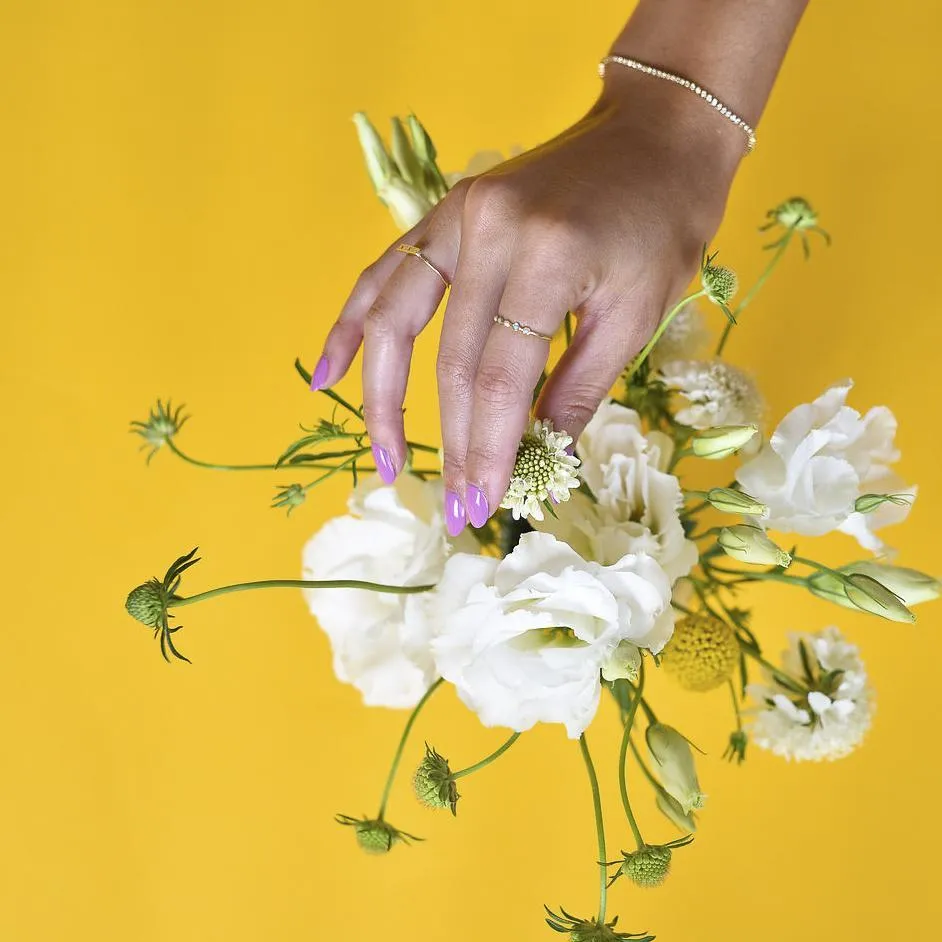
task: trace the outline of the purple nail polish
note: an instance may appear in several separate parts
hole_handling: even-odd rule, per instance
[[[318,391],[324,387],[329,371],[329,362],[326,356],[322,356],[317,364],[313,373],[310,387],[311,391]]]
[[[487,522],[490,514],[487,500],[483,491],[474,485],[468,485],[466,491],[467,513],[468,518],[472,525],[479,528]]]
[[[389,485],[393,484],[397,476],[397,472],[393,463],[387,450],[375,444],[371,444],[371,448],[378,473],[381,479],[385,484]]]
[[[464,507],[459,496],[450,490],[446,490],[444,500],[444,512],[447,532],[450,536],[454,537],[461,533],[466,524],[466,516]]]

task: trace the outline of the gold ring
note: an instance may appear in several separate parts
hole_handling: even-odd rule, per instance
[[[429,259],[418,246],[413,245],[406,243],[401,243],[396,247],[396,251],[413,256],[420,260],[433,272],[438,276],[446,289],[450,287],[450,284],[443,274]]]
[[[511,321],[499,315],[494,315],[493,322],[527,336],[531,336],[547,342],[552,342],[552,336],[541,333],[529,326],[516,321]]]

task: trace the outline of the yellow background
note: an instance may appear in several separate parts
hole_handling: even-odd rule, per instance
[[[332,813],[373,811],[403,715],[363,708],[355,691],[333,681],[327,643],[295,592],[235,596],[187,611],[178,642],[195,663],[166,665],[149,633],[123,613],[124,594],[196,543],[205,558],[185,583],[190,592],[234,580],[297,575],[302,541],[342,505],[343,485],[324,489],[289,520],[266,505],[279,476],[202,474],[162,452],[147,469],[125,427],[160,395],[185,400],[194,417],[179,440],[192,454],[219,461],[266,461],[325,405],[305,391],[290,366],[298,352],[310,363],[355,274],[396,233],[364,177],[349,116],[362,107],[379,121],[413,107],[435,134],[444,168],[458,170],[475,150],[535,144],[580,115],[596,93],[595,63],[627,15],[629,3],[385,3],[4,0],[0,5],[0,212],[0,393],[3,405],[0,873],[0,939],[111,941],[552,938],[540,921],[543,902],[588,915],[595,911],[595,850],[589,799],[578,752],[555,727],[529,734],[499,765],[466,782],[458,820],[418,808],[403,775],[389,817],[429,841],[378,860],[362,856]],[[717,245],[747,279],[763,262],[756,226],[767,207],[797,192],[813,200],[835,243],[805,264],[795,252],[729,346],[733,357],[756,370],[775,418],[847,373],[855,377],[854,405],[890,404],[901,420],[902,472],[924,488],[908,524],[890,535],[904,562],[938,571],[938,264],[940,107],[936,72],[942,8],[919,0],[883,6],[812,2],[759,131],[760,150],[743,165]],[[835,766],[791,766],[755,750],[741,769],[718,759],[730,724],[725,696],[658,692],[662,711],[711,753],[701,769],[710,800],[696,844],[678,853],[669,884],[647,894],[617,884],[611,902],[626,928],[655,930],[662,940],[927,939],[942,915],[936,881],[940,827],[937,706],[942,608],[923,607],[915,628],[859,617],[781,588],[756,592],[758,631],[774,653],[786,629],[840,624],[859,642],[879,692],[879,711],[866,748]],[[445,693],[423,718],[407,767],[425,736],[461,766],[499,742]],[[589,736],[604,779],[612,848],[628,844],[613,789],[617,723],[606,708]],[[433,335],[421,340],[407,414],[415,437],[434,439]],[[849,538],[801,544],[835,561],[856,555]],[[652,838],[675,836],[652,812],[639,782],[644,823]]]

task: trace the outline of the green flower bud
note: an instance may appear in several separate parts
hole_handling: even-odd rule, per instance
[[[388,853],[397,842],[406,843],[410,841],[421,839],[401,831],[382,819],[355,818],[347,815],[339,814],[334,818],[340,825],[353,827],[358,845],[367,853],[378,855]]]
[[[714,303],[721,306],[727,306],[735,294],[738,288],[738,277],[732,269],[712,264],[712,259],[715,255],[707,258],[701,270],[701,284],[708,298]]]
[[[748,736],[746,732],[742,730],[735,730],[730,736],[728,744],[723,754],[723,758],[731,762],[735,761],[737,764],[741,764],[745,759],[748,742]]]
[[[148,627],[155,627],[160,623],[165,611],[165,602],[161,584],[156,580],[152,580],[137,587],[130,592],[126,601],[126,609],[131,616]]]
[[[280,488],[272,504],[272,507],[279,508],[286,508],[288,516],[297,507],[302,505],[306,499],[306,492],[302,485],[296,483]]]
[[[914,499],[914,495],[910,494],[864,494],[857,498],[855,502],[855,511],[859,513],[865,514],[873,512],[886,503],[891,503],[897,506],[910,506]]]
[[[656,798],[656,805],[659,811],[680,830],[692,834],[696,829],[696,817],[691,813],[685,813],[680,804],[670,795],[665,792],[658,791]]]
[[[421,803],[431,808],[450,808],[454,816],[456,812],[456,805],[459,798],[455,781],[450,770],[448,761],[426,743],[426,755],[418,767],[413,778],[413,788],[416,796]]]
[[[841,572],[851,575],[856,574],[868,576],[874,579],[901,599],[905,605],[910,606],[939,598],[942,593],[942,583],[937,579],[918,570],[865,560],[852,563],[842,567]]]
[[[743,562],[761,565],[773,565],[787,568],[791,562],[791,555],[779,547],[759,528],[744,523],[721,529],[717,542],[728,555]]]
[[[640,849],[625,855],[625,859],[620,868],[621,873],[639,887],[655,887],[663,884],[667,877],[670,869],[672,853],[670,847],[646,845]]]
[[[766,516],[769,511],[767,506],[744,492],[733,488],[713,488],[706,494],[706,500],[714,507],[722,512],[747,515]]]
[[[751,440],[758,433],[758,428],[755,424],[744,426],[724,426],[707,429],[698,433],[691,441],[691,448],[694,454],[698,457],[716,460],[725,458],[735,453]]]
[[[602,676],[606,681],[613,682],[620,679],[632,681],[637,680],[642,660],[642,656],[638,647],[630,641],[622,640],[603,664],[601,670]]]
[[[655,769],[666,792],[678,802],[684,814],[688,814],[693,810],[702,808],[706,799],[699,786],[692,750],[686,738],[673,728],[661,723],[653,723],[648,726],[645,734],[650,755]]]
[[[785,228],[810,229],[817,226],[818,218],[817,214],[806,200],[800,197],[795,197],[785,201],[770,211],[768,215]]]
[[[357,112],[352,119],[355,126],[369,177],[377,193],[385,186],[397,171],[382,139],[364,112]]]
[[[910,623],[915,622],[915,616],[898,596],[872,577],[862,574],[850,574],[844,585],[844,590],[848,599],[859,609],[897,622]]]

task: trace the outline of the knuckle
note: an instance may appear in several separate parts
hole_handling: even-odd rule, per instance
[[[374,263],[362,270],[355,283],[354,288],[354,294],[363,297],[370,297],[379,293],[382,286],[382,282],[378,270],[378,263]]]
[[[504,219],[514,214],[518,199],[515,187],[507,177],[496,175],[489,175],[476,178],[470,183],[466,191],[464,203],[464,222],[478,231],[492,226],[495,221]]]
[[[393,312],[386,298],[381,293],[375,299],[367,313],[365,320],[365,332],[374,337],[388,337],[396,334],[396,320]]]
[[[478,372],[475,383],[476,396],[488,404],[504,406],[520,397],[523,392],[521,381],[518,373],[512,364],[499,361],[494,361],[483,364]]]
[[[444,347],[440,349],[437,361],[437,375],[439,387],[444,390],[453,393],[458,393],[471,390],[474,380],[474,367],[468,357],[462,355],[457,351]]]

